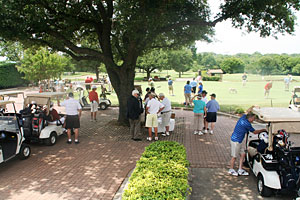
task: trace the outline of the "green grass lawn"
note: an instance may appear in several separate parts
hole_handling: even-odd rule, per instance
[[[261,75],[248,75],[248,81],[245,87],[242,86],[241,79],[242,74],[224,74],[222,82],[203,81],[204,89],[209,93],[207,94],[215,93],[217,96],[216,100],[219,102],[222,111],[234,111],[238,108],[246,109],[253,105],[257,105],[263,107],[267,106],[282,107],[288,107],[289,102],[291,98],[291,91],[294,86],[300,86],[299,79],[300,81],[300,77],[293,76],[293,81],[290,85],[290,91],[284,91],[284,87],[283,78],[286,76],[265,76],[263,81]],[[174,92],[175,96],[170,96],[168,93],[168,86],[166,81],[160,82],[155,82],[155,86],[157,94],[161,92],[166,94],[167,98],[169,98],[174,106],[182,106],[184,101],[183,88],[186,82],[185,80],[180,80],[174,71],[169,71],[167,72],[172,75],[170,76],[178,78],[174,82]],[[274,80],[272,89],[271,89],[269,98],[267,99],[264,98],[264,85],[266,84],[266,80]],[[118,105],[117,95],[113,92],[109,97],[113,105]],[[147,88],[149,83],[141,81],[136,81],[135,84],[142,85],[143,92]],[[189,78],[191,80],[195,73],[193,72],[188,72],[184,77],[185,79]],[[229,92],[229,88],[234,88],[237,90],[237,94],[232,94]],[[164,70],[161,74],[156,75],[161,76],[168,74]],[[144,73],[137,73],[137,76],[142,77]],[[150,74],[153,76],[155,74]],[[98,89],[98,93],[100,92]],[[144,97],[145,92],[143,94]]]

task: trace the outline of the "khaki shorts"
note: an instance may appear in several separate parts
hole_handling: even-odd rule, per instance
[[[158,127],[158,125],[157,114],[147,114],[146,121],[146,127]]]
[[[165,126],[163,127],[168,126],[170,125],[171,111],[170,112],[164,113],[160,116],[162,116],[162,126]]]
[[[94,100],[91,104],[91,112],[97,112],[98,110],[98,103],[95,101]]]
[[[231,156],[237,158],[240,154],[245,153],[243,146],[242,148],[243,144],[243,143],[236,142],[230,141],[231,145]]]
[[[173,91],[173,86],[171,85],[169,85],[169,90]]]
[[[251,157],[253,157],[258,153],[256,148],[249,146],[247,149],[248,153],[250,156]]]

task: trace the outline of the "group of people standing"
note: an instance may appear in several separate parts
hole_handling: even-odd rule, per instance
[[[202,135],[209,132],[211,134],[213,134],[214,126],[215,128],[215,123],[217,120],[217,113],[220,109],[219,103],[216,100],[216,94],[214,94],[214,93],[210,95],[211,99],[209,102],[206,97],[207,93],[204,89],[201,94],[194,95],[194,96],[191,100],[191,104],[195,105],[194,106],[193,110],[194,114],[194,134],[197,135]],[[211,124],[210,130],[209,131],[208,125]],[[203,128],[200,127],[203,125]]]
[[[151,90],[150,88],[146,88],[146,95],[143,101],[138,90],[132,90],[132,96],[128,98],[127,105],[127,116],[129,120],[130,126],[130,130],[132,137],[133,141],[141,141],[140,128],[141,116],[144,112],[145,107],[145,125],[148,129],[148,134],[147,141],[152,141],[152,134],[153,128],[155,135],[154,140],[158,141],[158,115],[160,115],[162,119],[162,124],[165,128],[165,132],[161,136],[169,136],[170,134],[169,129],[171,113],[171,102],[165,96],[162,92],[158,95],[155,94],[155,90],[152,86]],[[145,106],[142,105],[144,100]]]

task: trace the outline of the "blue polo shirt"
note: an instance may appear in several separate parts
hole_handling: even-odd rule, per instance
[[[214,99],[212,100],[211,100],[206,104],[207,110],[207,112],[217,112],[220,108],[218,102]]]
[[[245,135],[248,131],[252,132],[255,131],[251,124],[246,117],[246,115],[243,115],[238,121],[235,127],[231,137],[231,141],[236,142],[242,143],[243,139],[244,139]]]
[[[199,85],[198,88],[198,94],[201,94],[203,90],[203,85]]]
[[[168,80],[168,85],[172,85],[173,83],[173,81],[172,80]]]
[[[197,82],[195,81],[193,81],[190,83],[191,87],[197,87]]]
[[[185,91],[184,89],[184,93],[191,94],[191,89],[192,89],[191,85],[187,84],[184,86]]]

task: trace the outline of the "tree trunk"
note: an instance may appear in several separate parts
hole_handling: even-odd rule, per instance
[[[151,73],[151,71],[150,70],[146,70],[147,74],[147,80],[149,80]]]
[[[181,78],[181,72],[179,72],[179,78]]]
[[[97,65],[95,68],[96,77],[97,83],[99,80],[99,69]]]
[[[127,101],[128,99],[131,95],[131,93],[134,88],[135,67],[129,66],[122,66],[117,69],[112,69],[111,67],[107,67],[107,71],[111,81],[112,85],[116,92],[118,98],[119,104],[119,116],[118,120],[120,123],[124,123],[128,124],[127,113]]]

